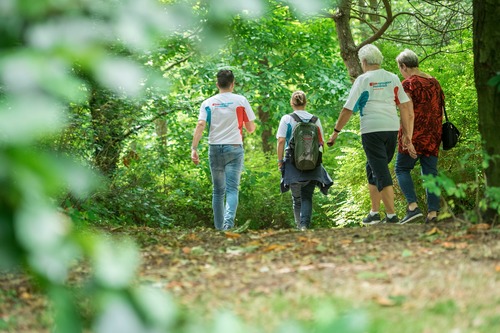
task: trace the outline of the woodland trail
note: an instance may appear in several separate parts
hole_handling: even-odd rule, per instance
[[[259,332],[272,332],[279,323],[287,320],[312,321],[325,303],[332,305],[337,313],[366,311],[373,317],[383,317],[391,329],[383,332],[487,332],[480,329],[485,321],[489,321],[488,327],[500,327],[500,228],[482,224],[476,225],[453,221],[446,221],[435,224],[383,225],[337,229],[315,229],[302,232],[294,230],[247,230],[243,233],[221,232],[205,228],[198,228],[190,230],[137,227],[123,227],[98,229],[116,237],[130,237],[138,243],[143,261],[136,282],[169,292],[181,307],[208,320],[217,311],[230,310],[247,323],[264,328]],[[47,302],[30,284],[28,278],[20,274],[0,274],[0,282],[3,300],[0,304],[0,319],[10,323],[12,318],[23,318],[22,324],[6,332],[47,332],[39,327],[43,312],[47,309]],[[71,281],[77,283],[88,277],[88,269],[83,265],[75,268]],[[417,322],[430,311],[434,314],[425,323]],[[399,325],[410,326],[415,324],[416,329],[395,329]]]

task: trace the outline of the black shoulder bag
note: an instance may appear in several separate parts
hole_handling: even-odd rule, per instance
[[[445,116],[445,120],[446,120],[442,125],[442,144],[443,150],[448,150],[456,146],[460,137],[460,132],[454,124],[449,121],[446,110],[444,102],[444,100],[442,100],[443,108]]]

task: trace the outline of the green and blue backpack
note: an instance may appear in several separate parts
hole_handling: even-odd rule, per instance
[[[298,170],[307,171],[315,169],[318,165],[322,163],[322,155],[320,147],[323,143],[320,130],[316,123],[318,119],[315,115],[308,121],[304,121],[296,113],[291,113],[290,116],[297,122],[291,131],[291,133],[288,144],[288,152],[287,156],[291,158],[292,162]]]

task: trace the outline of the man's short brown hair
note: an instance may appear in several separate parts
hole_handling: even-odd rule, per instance
[[[217,74],[217,83],[219,88],[225,89],[229,88],[232,83],[234,83],[234,75],[232,71],[230,70],[220,70]]]

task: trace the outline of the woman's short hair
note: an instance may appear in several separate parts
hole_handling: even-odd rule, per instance
[[[396,61],[400,67],[403,63],[406,67],[411,68],[415,68],[419,66],[418,55],[417,57],[416,53],[408,49],[406,49],[400,53],[396,58]]]
[[[219,88],[225,89],[230,87],[230,86],[234,81],[234,75],[232,71],[230,70],[222,69],[224,70],[220,70],[217,74],[217,83]]]
[[[361,63],[364,59],[368,65],[379,65],[381,64],[383,60],[383,56],[379,49],[374,45],[372,44],[368,44],[364,46],[358,51],[358,57]]]
[[[306,103],[307,102],[305,93],[304,92],[299,90],[294,92],[293,93],[291,97],[291,102],[293,106],[304,106]]]

